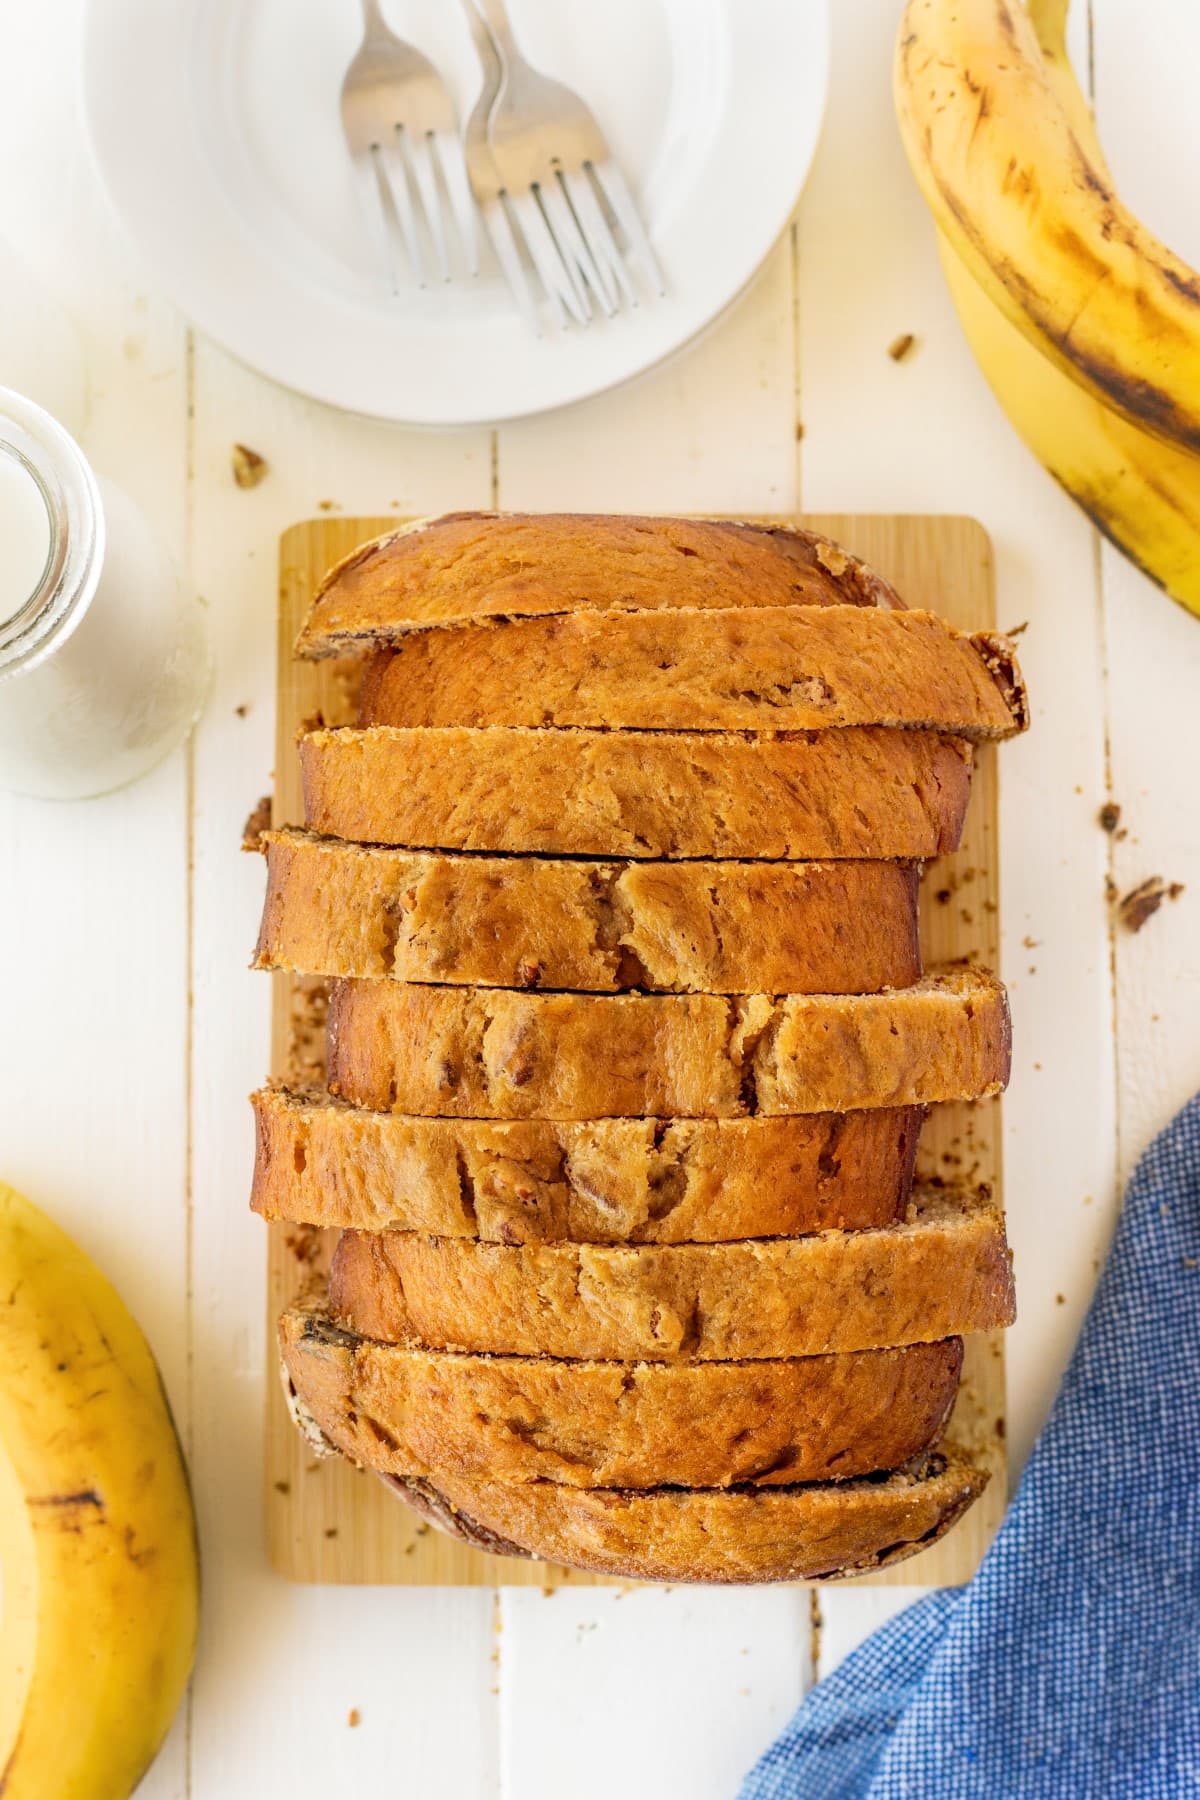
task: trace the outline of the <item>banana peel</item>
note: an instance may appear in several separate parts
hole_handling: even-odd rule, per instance
[[[112,1286],[68,1235],[16,1191],[0,1182],[0,1557],[4,1586],[0,1626],[0,1791],[6,1800],[121,1800],[132,1792],[160,1746],[186,1689],[194,1654],[198,1612],[198,1559],[193,1509],[183,1457],[155,1362],[143,1336]]]
[[[1094,138],[1063,74],[1062,0],[1039,0],[1032,13],[1018,0],[909,0],[901,26],[895,68],[896,111],[910,164],[940,230],[980,287],[1020,332],[1066,375],[1126,421],[1177,448],[1200,452],[1200,276],[1149,232],[1118,198],[1104,164],[1090,153]],[[1038,33],[1052,52],[1048,64]]]
[[[1120,402],[1136,383],[1143,324],[1125,322],[1127,337],[1112,339],[1108,353],[1111,379],[1097,383],[1080,349],[1097,266],[1087,261],[1083,236],[1070,239],[1078,266],[1069,271],[1081,335],[1056,338],[1038,321],[1036,299],[1055,276],[1051,263],[1037,263],[1047,231],[1067,242],[1063,198],[1083,178],[1092,193],[1111,192],[1111,181],[1091,110],[1066,53],[1066,0],[912,0],[902,32],[897,65],[897,104],[909,157],[936,218],[942,265],[963,330],[993,391],[1026,444],[1105,536],[1175,600],[1200,614],[1200,457],[1183,440],[1147,425],[1144,407]],[[1002,205],[1022,182],[1039,217],[1020,243],[1002,246],[985,232],[998,230],[998,213],[985,211],[968,230],[962,190],[951,202],[952,184],[940,179],[931,130],[918,140],[912,128],[923,102],[908,86],[920,58],[910,26],[919,21],[928,34],[919,41],[974,58],[946,65],[969,96],[958,116],[976,119],[964,154],[977,157],[970,179],[988,178]],[[991,117],[995,93],[984,72],[997,54],[997,32],[1005,40],[1000,55],[1010,95],[1036,106],[1043,128],[1040,156],[1048,139],[1057,146],[1044,168],[1014,155],[996,164],[998,123]],[[1149,257],[1145,280],[1154,272],[1153,240],[1129,232],[1126,243]],[[1195,309],[1195,349],[1200,353],[1200,304]]]
[[[942,264],[960,322],[976,358],[995,395],[1029,449],[1112,543],[1186,608],[1200,615],[1200,458],[1173,448],[1137,429],[1074,382],[1028,341],[977,283],[945,237],[938,236]]]

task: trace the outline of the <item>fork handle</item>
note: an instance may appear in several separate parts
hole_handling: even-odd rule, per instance
[[[461,0],[462,8],[466,16],[473,43],[484,73],[485,85],[493,81],[497,89],[502,76],[502,70],[496,45],[489,27],[484,21],[475,0]]]
[[[505,0],[476,0],[499,51],[506,65],[511,66],[523,63],[524,59],[515,40]]]

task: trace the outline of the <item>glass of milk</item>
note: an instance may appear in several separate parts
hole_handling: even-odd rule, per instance
[[[183,591],[172,557],[125,493],[95,475],[73,438],[41,407],[0,387],[0,787],[48,798],[81,798],[120,788],[155,767],[188,733],[201,710],[208,682],[209,662],[202,607]]]

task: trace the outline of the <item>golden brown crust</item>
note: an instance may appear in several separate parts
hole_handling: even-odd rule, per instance
[[[1010,1057],[1008,1009],[1003,987],[983,971],[962,968],[885,994],[866,996],[573,995],[411,985],[388,981],[336,981],[329,1006],[327,1060],[331,1091],[360,1107],[426,1116],[487,1118],[728,1117],[917,1105],[995,1093],[1007,1079]]]
[[[569,1488],[555,1483],[499,1483],[472,1477],[439,1477],[436,1484],[417,1478],[382,1477],[409,1504],[445,1532],[492,1553],[531,1556],[617,1578],[667,1582],[740,1583],[831,1579],[893,1566],[939,1540],[987,1486],[988,1475],[952,1451],[937,1451],[890,1475],[834,1485],[718,1490],[663,1489],[644,1491]]]
[[[326,575],[296,646],[299,655],[320,657],[393,640],[416,628],[484,617],[552,614],[581,609],[694,608],[837,604],[889,607],[901,604],[892,589],[868,567],[827,539],[798,528],[678,518],[610,515],[457,513],[419,521],[359,547]]]
[[[591,991],[615,990],[865,992],[910,982],[920,975],[917,923],[918,870],[911,864],[866,862],[810,863],[608,863],[409,852],[284,831],[262,834],[269,876],[254,966],[347,977]]]
[[[922,1115],[917,1108],[743,1120],[616,1119],[591,1122],[444,1120],[374,1113],[270,1090],[253,1095],[258,1139],[251,1206],[267,1218],[366,1231],[415,1230],[512,1244],[548,1242],[703,1242],[885,1226],[904,1216]]]
[[[335,1252],[330,1277],[330,1310],[338,1323],[369,1338],[471,1352],[607,1360],[731,1360],[809,1356],[930,1341],[1010,1324],[1015,1315],[1011,1266],[1002,1217],[983,1195],[920,1194],[902,1225],[863,1232],[714,1244],[626,1247],[560,1244],[511,1247],[414,1233],[344,1234]]]
[[[497,728],[376,728],[313,731],[300,744],[306,825],[326,835],[364,842],[457,850],[650,858],[927,858],[957,847],[970,790],[971,750],[967,741],[923,732],[863,728],[771,735]]]
[[[380,1473],[436,1477],[443,1472],[498,1481],[545,1480],[583,1487],[778,1485],[843,1479],[896,1467],[933,1444],[954,1402],[963,1354],[960,1340],[845,1355],[746,1363],[683,1364],[558,1362],[550,1358],[472,1357],[373,1342],[341,1329],[319,1310],[291,1309],[279,1321],[280,1350],[287,1373],[304,1406],[343,1455]]]
[[[989,634],[976,640],[925,611],[891,611],[855,606],[792,607],[703,612],[678,610],[607,615],[586,612],[448,627],[410,634],[397,649],[376,654],[365,673],[359,719],[361,726],[554,726],[686,730],[806,730],[848,726],[884,726],[932,730],[974,739],[1008,737],[1023,728],[1024,698],[1013,646]]]

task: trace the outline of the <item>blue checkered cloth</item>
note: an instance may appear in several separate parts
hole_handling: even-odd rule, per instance
[[[809,1694],[785,1732],[747,1777],[740,1800],[1177,1800],[1200,1795],[1200,1102],[1197,1095],[1149,1149],[1134,1173],[1108,1261],[1063,1384],[1001,1529],[972,1583],[933,1593],[882,1627]]]

